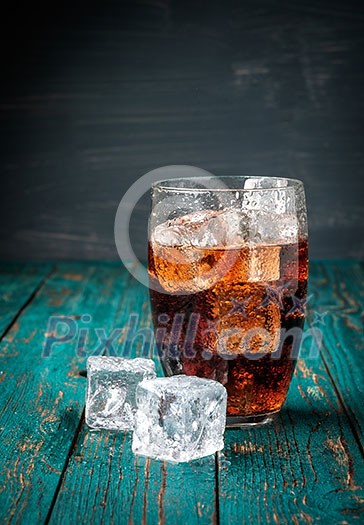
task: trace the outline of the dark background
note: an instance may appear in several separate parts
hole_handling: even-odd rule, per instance
[[[52,5],[44,9],[32,3],[2,9],[1,24],[2,63],[0,113],[1,125],[0,166],[2,190],[0,194],[0,258],[71,258],[102,259],[117,258],[113,235],[114,216],[120,199],[132,182],[151,169],[170,164],[192,164],[219,175],[248,173],[274,174],[303,179],[307,189],[312,257],[364,257],[364,154],[363,149],[364,99],[364,9],[361,3],[330,1],[200,1],[137,0],[130,2],[104,2],[98,6],[84,3]],[[143,255],[148,206],[145,198],[139,205],[132,223],[132,237],[139,254]]]

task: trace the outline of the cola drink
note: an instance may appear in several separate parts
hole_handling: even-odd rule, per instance
[[[148,252],[151,308],[156,340],[162,364],[167,375],[186,374],[214,379],[224,384],[228,392],[227,423],[242,420],[258,423],[280,409],[285,400],[296,362],[304,322],[307,291],[308,257],[307,238],[289,233],[289,226],[295,218],[281,215],[278,221],[265,221],[269,228],[277,227],[279,231],[262,232],[244,228],[250,218],[234,212],[220,213],[206,212],[193,213],[160,225],[151,235]]]

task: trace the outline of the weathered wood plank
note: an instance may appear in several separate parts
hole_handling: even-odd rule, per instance
[[[19,312],[27,303],[49,273],[52,267],[50,264],[34,263],[2,263],[0,266],[0,336],[6,331],[16,317]]]
[[[100,431],[90,431],[84,424],[71,458],[54,508],[50,520],[51,524],[65,523],[76,524],[87,518],[89,523],[148,524],[165,523],[169,525],[182,523],[201,524],[215,523],[215,455],[189,464],[175,465],[146,458],[135,457],[131,449],[131,433]]]
[[[51,523],[101,522],[130,523],[212,523],[218,520],[215,496],[215,457],[184,465],[173,465],[132,456],[129,433],[90,432],[82,422],[85,380],[78,375],[87,355],[77,355],[76,341],[56,346],[48,359],[40,357],[49,315],[71,315],[80,326],[89,328],[85,354],[97,348],[96,327],[105,329],[106,337],[112,328],[122,328],[114,348],[119,352],[127,335],[127,323],[131,313],[139,313],[136,330],[150,324],[147,290],[132,280],[128,280],[127,291],[121,298],[127,276],[115,265],[64,264],[59,266],[5,337],[0,348],[1,391],[0,450],[4,466],[0,475],[0,518],[2,522],[41,522],[49,514]],[[219,457],[219,509],[221,522],[242,523],[314,523],[324,518],[331,523],[358,523],[364,517],[364,467],[357,441],[363,418],[360,402],[360,356],[360,338],[351,324],[360,322],[361,267],[325,264],[311,264],[311,293],[309,325],[319,323],[313,313],[329,311],[325,318],[323,359],[301,359],[291,387],[287,404],[275,425],[259,429],[227,431],[225,450]],[[133,343],[130,355],[139,355],[143,350],[139,336]],[[352,414],[357,417],[357,436],[352,435]],[[79,318],[89,313],[93,318],[88,324]],[[334,352],[337,341],[341,344],[339,353]],[[352,278],[351,284],[345,279],[349,273]],[[345,332],[340,323],[348,326]]]
[[[79,523],[86,515],[89,522],[102,523],[135,524],[146,523],[150,524],[163,523],[170,525],[183,523],[200,524],[216,522],[215,493],[215,455],[189,464],[174,465],[167,463],[134,456],[131,450],[131,433],[92,432],[84,425],[78,439],[62,483],[50,520],[51,524],[63,523],[66,515],[68,523]],[[130,314],[138,313],[140,326],[150,326],[148,291],[134,280],[129,286],[123,303],[123,307],[116,320],[116,326],[125,327]],[[133,344],[131,355],[135,356],[140,355],[142,348],[140,339]]]
[[[355,262],[327,262],[312,264],[316,271],[312,272],[311,285],[319,299],[317,310],[310,320],[324,330],[322,353],[325,362],[357,435],[364,448],[364,383],[363,379],[364,361],[364,268],[363,263]],[[317,314],[324,316],[321,321]]]
[[[87,313],[93,316],[93,326],[112,328],[115,313],[121,305],[123,292],[127,281],[127,273],[122,271],[119,265],[98,265],[66,263],[59,265],[33,300],[31,306],[22,313],[17,322],[4,338],[0,347],[1,371],[1,388],[0,392],[1,420],[0,451],[2,466],[0,477],[0,523],[40,523],[45,520],[55,494],[84,406],[83,380],[78,373],[84,358],[76,355],[76,344],[72,341],[55,346],[47,358],[42,356],[49,317],[53,315],[68,315],[82,325],[82,315]]]
[[[142,523],[153,524],[179,525],[185,523],[196,525],[217,523],[218,518],[216,507],[216,459],[215,454],[190,463],[173,464],[168,462],[156,461],[139,457],[135,462],[140,481],[135,488],[135,498],[131,516],[131,521],[136,524]]]
[[[229,516],[231,523],[314,523],[324,519],[330,523],[356,523],[364,517],[364,468],[362,455],[348,419],[321,356],[316,359],[307,357],[310,342],[307,338],[290,390],[287,402],[278,420],[273,425],[257,429],[227,431],[225,449],[219,456],[220,516]],[[315,293],[318,289],[310,287],[315,296],[310,307],[311,313],[309,317],[313,319],[312,311],[321,311],[325,302],[321,303],[321,293]],[[311,276],[316,288],[324,277],[321,265],[312,265]],[[329,324],[324,327],[324,339],[328,336]]]

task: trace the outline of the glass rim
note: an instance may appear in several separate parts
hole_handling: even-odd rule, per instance
[[[303,181],[293,178],[289,178],[277,176],[261,175],[246,175],[232,176],[212,176],[190,177],[181,177],[168,179],[164,179],[156,181],[151,185],[151,190],[157,190],[181,193],[195,193],[218,192],[244,192],[286,190],[296,189],[299,187],[303,187]],[[288,183],[284,186],[272,184],[271,186],[265,187],[246,188],[242,187],[205,187],[201,188],[172,185],[168,183],[183,181],[197,181],[220,180],[224,183],[224,180],[238,180],[243,181],[248,179],[259,180],[263,179],[275,181],[277,184],[279,181]]]

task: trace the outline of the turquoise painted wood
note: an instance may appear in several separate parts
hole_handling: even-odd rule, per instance
[[[65,507],[70,506],[75,509],[74,515],[67,517],[70,523],[79,523],[84,516],[91,516],[99,522],[132,523],[139,524],[148,521],[148,523],[183,523],[188,512],[190,523],[211,523],[216,515],[215,474],[215,456],[190,464],[173,465],[140,457],[136,459],[131,450],[131,433],[90,432],[84,422],[81,431],[69,460],[69,464],[63,479],[51,517],[50,523],[62,523]],[[127,292],[123,300],[123,306],[115,319],[115,327],[123,327],[123,334],[120,338],[121,345],[118,349],[121,353],[128,321],[131,315],[138,314],[140,327],[150,326],[150,315],[147,290],[134,280],[129,283]],[[132,343],[130,357],[145,355],[143,341],[139,335]],[[162,373],[158,358],[156,360],[158,374]],[[80,494],[79,487],[83,487],[84,494]],[[151,348],[148,357],[154,357]]]
[[[133,456],[130,433],[89,431],[83,420],[85,378],[81,375],[87,356],[94,352],[121,352],[129,340],[130,356],[147,354],[159,361],[145,343],[151,325],[147,291],[116,263],[63,263],[55,265],[0,265],[0,294],[2,301],[0,325],[3,335],[0,348],[0,452],[2,459],[0,474],[0,523],[122,523],[172,524],[245,523],[327,523],[356,524],[364,521],[363,404],[363,298],[364,268],[360,262],[318,262],[311,265],[309,313],[307,328],[321,328],[324,338],[321,354],[316,359],[309,355],[311,340],[306,339],[285,407],[276,422],[267,427],[251,430],[226,430],[224,451],[191,464],[176,465]],[[77,327],[77,335],[71,340],[54,346],[48,358],[42,356],[50,316],[67,317],[69,326]],[[54,331],[57,336],[61,335],[60,325]],[[127,326],[132,318],[136,326]]]
[[[364,493],[362,485],[364,478],[364,466],[360,447],[353,434],[347,417],[335,392],[334,386],[327,374],[322,360],[300,359],[289,393],[289,398],[278,420],[270,427],[251,430],[226,431],[226,446],[219,459],[220,513],[231,516],[232,523],[315,523],[321,520],[325,523],[355,523],[364,510]]]
[[[0,395],[1,417],[0,453],[2,465],[0,523],[15,522],[41,523],[45,521],[57,489],[80,419],[84,405],[83,378],[79,376],[80,361],[73,344],[58,345],[48,358],[41,356],[49,319],[53,315],[66,315],[75,318],[90,312],[99,326],[110,327],[115,313],[120,306],[127,278],[117,267],[70,264],[60,264],[44,284],[29,307],[20,315],[17,322],[2,341],[0,348],[1,370],[1,386]]]
[[[364,383],[363,379],[364,363],[364,264],[359,262],[335,264],[323,261],[311,275],[311,287],[315,294],[315,302],[316,310],[324,316],[323,325],[325,336],[322,349],[322,354],[325,364],[339,395],[346,412],[361,442],[364,443]]]
[[[8,264],[0,264],[0,335],[8,328],[21,309],[24,307],[51,270],[51,264],[40,264],[18,263]]]

